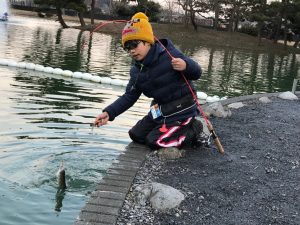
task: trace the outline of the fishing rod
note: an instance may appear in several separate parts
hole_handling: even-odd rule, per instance
[[[94,32],[98,30],[102,27],[108,24],[115,23],[126,23],[129,21],[127,20],[107,20],[109,21],[99,23],[95,28],[91,30],[89,35],[90,39],[92,37]],[[88,42],[84,41],[81,47],[81,52],[84,48],[84,47],[87,43]]]
[[[217,148],[219,152],[219,153],[224,154],[224,149],[211,123],[206,116],[190,84],[182,71],[181,74],[189,89],[196,103],[201,114],[204,119],[210,133],[210,136],[208,137],[212,137]],[[101,23],[94,28],[90,33],[90,36],[92,36],[93,32],[108,24],[115,23],[126,23],[129,21],[127,20],[111,20],[104,23]],[[160,41],[155,35],[154,37],[155,39],[162,47],[167,53],[170,57],[171,59],[175,59],[167,49]]]

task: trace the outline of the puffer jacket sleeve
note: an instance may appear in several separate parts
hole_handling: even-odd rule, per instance
[[[131,76],[131,77],[127,85],[125,93],[121,96],[115,101],[104,109],[103,108],[103,112],[107,112],[109,115],[109,121],[113,121],[115,118],[116,117],[124,112],[132,106],[137,101],[140,96],[142,92],[138,89],[134,87],[134,83],[135,83],[137,78],[135,76]]]
[[[188,80],[195,80],[199,79],[202,73],[202,70],[199,64],[190,58],[184,55],[184,54],[174,47],[171,52],[174,58],[182,58],[186,63],[186,69],[183,71],[182,71],[185,76]]]
[[[195,80],[199,79],[202,73],[202,70],[199,64],[193,60],[187,57],[184,57],[183,59],[186,63],[186,70],[183,71],[183,73],[186,77],[187,79],[191,80]]]

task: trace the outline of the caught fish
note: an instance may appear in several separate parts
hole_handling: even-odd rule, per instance
[[[61,189],[65,189],[67,188],[66,183],[65,174],[65,170],[63,164],[63,163],[62,161],[59,169],[57,173],[58,185],[59,188]]]

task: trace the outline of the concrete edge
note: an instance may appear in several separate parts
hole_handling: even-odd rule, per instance
[[[74,224],[75,225],[115,225],[121,209],[128,193],[132,185],[133,180],[137,172],[145,161],[147,154],[151,151],[148,147],[134,143],[130,143],[126,148],[124,152],[119,155],[108,169],[105,176],[101,179],[96,188],[87,201],[85,205],[81,210]]]

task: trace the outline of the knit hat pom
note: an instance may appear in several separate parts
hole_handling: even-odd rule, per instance
[[[144,19],[148,21],[149,21],[149,19],[144,13],[140,12],[136,13],[132,18],[133,19]]]
[[[152,27],[147,16],[143,13],[139,12],[134,15],[133,16],[131,20],[126,24],[122,32],[122,44],[124,48],[125,41],[126,42],[132,40],[140,40],[145,41],[151,44],[155,43],[154,42],[154,37]]]

